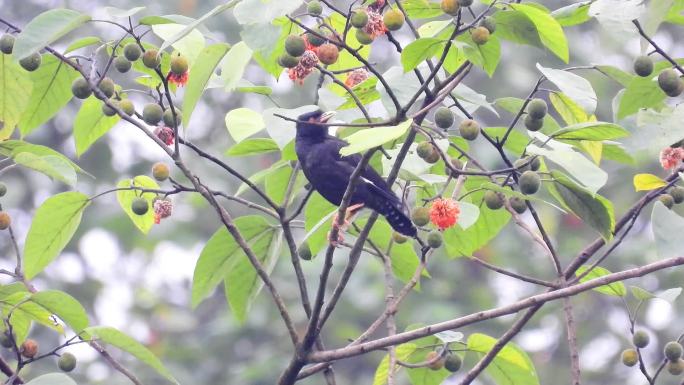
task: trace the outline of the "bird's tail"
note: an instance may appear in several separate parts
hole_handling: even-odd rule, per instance
[[[411,220],[404,210],[400,202],[385,200],[378,211],[382,215],[386,218],[388,222],[394,230],[406,236],[412,237],[416,237],[417,231]]]

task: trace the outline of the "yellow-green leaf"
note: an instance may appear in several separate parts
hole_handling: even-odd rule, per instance
[[[667,184],[664,180],[659,177],[655,175],[646,173],[634,175],[633,181],[634,187],[636,191],[648,191],[660,188],[666,186]]]
[[[117,192],[117,200],[124,211],[129,217],[140,231],[147,235],[154,223],[153,199],[158,195],[154,193],[143,193],[137,190],[121,190]],[[159,189],[159,185],[151,178],[143,174],[132,179],[123,180],[117,184],[118,188],[136,187],[150,189]],[[143,215],[138,215],[133,212],[131,207],[133,200],[137,197],[142,197],[146,199],[150,209]]]

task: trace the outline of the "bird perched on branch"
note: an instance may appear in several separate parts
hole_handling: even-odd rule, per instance
[[[319,110],[298,116],[296,130],[295,148],[304,174],[314,189],[330,202],[335,205],[340,205],[352,175],[362,158],[359,154],[344,156],[340,155],[339,150],[349,144],[345,141],[328,134],[328,127],[325,123],[333,116],[334,112],[324,113]],[[410,220],[400,199],[396,196],[387,183],[372,167],[366,166],[362,171],[358,182],[352,195],[341,230],[342,233],[349,224],[351,217],[363,208],[369,208],[384,216],[395,231],[407,236],[415,237],[417,233],[416,228]],[[337,226],[337,216],[332,225]],[[338,240],[329,240],[335,245]]]

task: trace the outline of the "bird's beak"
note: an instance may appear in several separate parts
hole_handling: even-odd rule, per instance
[[[319,119],[319,122],[324,123],[326,123],[337,114],[336,113],[335,111],[329,111],[324,113],[323,113]]]

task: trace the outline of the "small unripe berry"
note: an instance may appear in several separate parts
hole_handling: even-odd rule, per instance
[[[160,162],[153,164],[152,170],[152,174],[154,178],[158,181],[164,181],[169,178],[170,171],[169,167],[166,163]]]
[[[142,55],[142,51],[141,49],[137,44],[133,43],[130,43],[125,46],[124,45],[123,53],[126,59],[127,59],[132,62],[137,61],[140,57]]]
[[[13,341],[7,333],[8,332],[3,332],[1,333],[0,334],[0,345],[5,348],[12,348],[14,345]]]
[[[524,172],[519,179],[519,185],[520,191],[524,194],[528,195],[535,194],[539,189],[541,185],[541,180],[540,176],[535,172],[530,170]]]
[[[162,107],[155,103],[149,103],[144,106],[142,115],[145,122],[150,125],[156,125],[161,121],[163,116],[163,112]]]
[[[674,186],[676,187],[671,188],[669,192],[669,193],[673,198],[674,203],[677,204],[684,202],[684,187],[678,186]]]
[[[681,78],[677,80],[677,87],[669,91],[665,91],[666,94],[670,97],[676,97],[680,95],[684,92],[684,82]]]
[[[531,115],[527,114],[525,117],[524,122],[525,127],[530,131],[534,132],[538,131],[542,128],[544,123],[544,119],[533,119]]]
[[[485,27],[479,26],[481,27],[476,27],[472,32],[471,37],[474,43],[478,45],[483,45],[487,43],[490,37],[490,33],[488,29]]]
[[[309,246],[308,243],[303,243],[298,249],[297,251],[300,258],[308,261],[312,259],[312,254]]]
[[[42,56],[38,53],[34,53],[20,60],[19,63],[24,69],[30,72],[37,70],[40,66],[42,62]]]
[[[393,241],[398,244],[404,244],[408,239],[407,237],[395,231],[394,233],[393,231],[392,237]]]
[[[487,207],[492,210],[497,210],[503,207],[504,203],[504,199],[502,195],[495,191],[489,190],[484,193],[484,200]]]
[[[671,361],[667,363],[667,369],[670,374],[676,376],[678,376],[684,373],[684,360],[680,359],[679,359],[675,361]]]
[[[547,103],[543,99],[535,98],[530,101],[527,106],[527,112],[529,116],[533,119],[543,119],[546,115],[548,111]]]
[[[526,200],[519,197],[514,197],[516,196],[509,198],[509,203],[511,207],[516,213],[521,214],[525,213],[527,209]]]
[[[11,222],[11,218],[8,213],[4,211],[0,211],[0,230],[5,230],[10,227]]]
[[[119,102],[119,108],[123,111],[128,115],[130,116],[134,115],[135,111],[135,107],[133,103],[130,99],[124,99],[120,101]]]
[[[359,43],[364,45],[368,45],[372,43],[374,39],[371,35],[367,33],[362,29],[356,29],[355,34],[356,39]]]
[[[427,242],[430,247],[434,249],[441,247],[441,246],[443,242],[443,237],[441,232],[437,230],[433,230],[428,233],[427,238]]]
[[[306,49],[306,45],[304,40],[301,36],[295,35],[289,35],[285,41],[285,49],[288,54],[292,56],[299,57],[304,53]]]
[[[668,194],[664,194],[660,196],[659,195],[658,200],[669,209],[671,209],[672,208],[674,204],[674,200],[672,196]]]
[[[159,51],[155,49],[150,49],[144,52],[142,59],[143,63],[146,67],[147,67],[151,69],[156,69],[161,63],[161,58],[159,55]]]
[[[650,57],[646,55],[641,56],[637,57],[634,63],[633,67],[636,74],[642,77],[647,77],[651,75],[653,71],[654,67],[653,61]]]
[[[435,112],[435,117],[434,115],[436,125],[441,128],[446,129],[452,126],[454,121],[454,115],[450,109],[446,107],[439,107]]]
[[[58,360],[58,365],[59,369],[65,372],[70,372],[74,370],[76,366],[77,362],[76,357],[72,354],[67,352],[62,354]]]
[[[314,30],[316,33],[307,32],[306,35],[306,40],[313,46],[318,47],[326,43],[328,34],[325,30],[319,28]]]
[[[446,358],[444,364],[444,368],[450,372],[456,372],[460,369],[462,364],[462,360],[461,357],[456,354],[449,354]]]
[[[100,90],[107,98],[111,98],[115,93],[116,89],[115,84],[111,78],[107,77],[106,77],[101,80],[101,81],[98,86]]]
[[[278,59],[278,64],[281,66],[285,68],[293,68],[299,64],[300,59],[296,57],[290,55],[286,53],[283,53]]]
[[[670,341],[665,345],[664,350],[664,354],[667,359],[671,361],[676,361],[681,358],[683,349],[681,344],[676,341]]]
[[[468,7],[472,5],[473,1],[474,0],[458,0],[458,4],[462,7]]]
[[[307,5],[307,11],[309,14],[316,15],[316,16],[321,15],[323,10],[322,6],[320,2],[316,0],[311,0]]]
[[[7,191],[7,187],[4,183],[0,183],[0,197],[2,197],[6,195]]]
[[[179,126],[182,120],[182,115],[181,111],[177,108],[174,107],[175,112],[176,116],[176,120],[174,123],[173,115],[173,111],[169,108],[165,109],[163,115],[163,121],[166,126],[170,127],[174,127],[176,122],[177,122]]]
[[[475,121],[470,119],[466,119],[461,122],[459,126],[459,132],[462,137],[466,140],[471,141],[475,140],[478,136],[480,132],[480,125]]]
[[[118,72],[122,73],[126,73],[130,70],[132,66],[132,62],[131,62],[126,58],[123,56],[117,56],[114,61],[114,66]]]
[[[496,22],[492,17],[488,16],[483,18],[480,22],[480,26],[485,27],[492,35],[496,30]]]
[[[634,334],[632,338],[632,341],[635,346],[639,348],[644,348],[648,345],[650,341],[650,337],[649,336],[646,332],[642,330],[637,330]]]
[[[433,370],[439,370],[443,368],[444,367],[445,359],[443,358],[437,358],[441,355],[438,352],[434,351],[430,351],[426,356],[425,361],[427,362],[431,362],[428,367]]]
[[[12,54],[15,38],[13,35],[9,34],[3,34],[0,38],[0,52],[1,52],[8,55]]]
[[[356,28],[362,28],[366,26],[369,20],[368,15],[366,11],[362,9],[358,9],[353,12],[350,21],[351,25]]]
[[[416,148],[416,152],[419,157],[423,159],[425,159],[429,157],[432,153],[436,151],[432,143],[428,142],[420,142]]]
[[[117,113],[115,109],[104,103],[102,105],[102,111],[104,115],[110,117],[116,115]],[[116,100],[110,99],[109,101],[111,104],[116,106],[118,104]]]
[[[421,227],[426,225],[430,222],[429,208],[425,207],[418,207],[413,210],[411,218],[413,222],[416,226]]]
[[[538,171],[541,166],[541,162],[540,157],[536,156],[537,157],[534,157],[530,163],[530,169],[533,171]]]
[[[20,348],[20,354],[23,356],[27,358],[32,358],[36,356],[38,351],[38,344],[36,341],[31,339],[26,339]]]
[[[623,364],[629,367],[631,367],[635,366],[638,362],[638,354],[636,350],[634,349],[627,349],[622,352],[621,358]]]
[[[383,22],[388,30],[393,31],[399,30],[403,25],[405,21],[405,16],[400,10],[396,9],[389,9],[385,14],[383,18]]]
[[[458,13],[460,7],[457,0],[442,0],[440,6],[441,10],[445,13],[452,16],[456,16]]]
[[[72,93],[76,98],[83,99],[87,99],[92,93],[88,80],[82,77],[80,77],[75,79],[72,83],[71,88]]]
[[[149,205],[148,201],[144,198],[140,197],[136,197],[133,201],[131,205],[131,210],[137,215],[143,215],[147,213],[149,209]]]
[[[339,53],[338,47],[333,44],[327,43],[322,45],[318,48],[317,55],[322,64],[331,65],[338,61]]]
[[[658,83],[661,89],[666,93],[674,91],[677,89],[679,81],[679,76],[675,70],[669,68],[662,71],[658,76]]]
[[[188,71],[189,65],[188,61],[186,57],[181,55],[175,55],[171,60],[170,64],[170,68],[171,72],[177,75],[182,75]]]
[[[450,171],[450,175],[455,178],[459,176],[460,172],[459,171],[463,170],[464,165],[462,161],[460,159],[456,158],[452,158],[450,161],[453,168],[453,170],[448,170]]]

